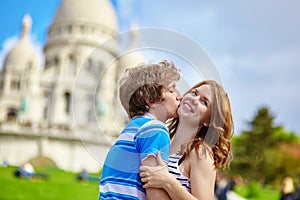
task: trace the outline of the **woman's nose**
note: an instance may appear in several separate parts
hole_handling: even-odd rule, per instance
[[[191,100],[195,105],[198,101],[199,103],[199,96],[193,96],[192,95]]]

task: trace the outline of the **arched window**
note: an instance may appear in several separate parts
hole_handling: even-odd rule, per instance
[[[54,59],[54,62],[55,66],[58,66],[60,61],[58,56],[56,55]]]
[[[7,119],[5,120],[10,121],[16,121],[18,114],[18,110],[14,108],[9,108],[7,111],[7,116],[6,114]]]
[[[76,66],[77,60],[76,62],[75,56],[71,55],[69,57],[69,74],[71,75],[75,75],[76,73]]]
[[[71,34],[73,29],[72,25],[68,25],[68,33]]]
[[[2,78],[0,81],[0,90],[3,90],[4,86],[4,82]]]
[[[94,73],[93,68],[94,62],[92,58],[88,58],[85,62],[84,64],[85,68],[93,74]]]
[[[87,64],[89,69],[92,69],[93,67],[93,61],[91,57],[90,59],[89,57],[88,62]]]
[[[12,79],[14,80],[11,80],[11,82],[10,86],[11,90],[20,90],[20,81],[16,79]]]
[[[65,92],[65,110],[67,114],[70,114],[71,112],[71,94],[69,92]]]
[[[32,71],[33,67],[33,61],[29,61],[31,62],[28,62],[27,66],[27,70],[30,71]]]
[[[46,58],[44,62],[45,62],[45,69],[47,69],[51,63],[49,60],[49,59]]]
[[[90,122],[94,122],[96,119],[95,104],[96,106],[95,101],[95,96],[93,95],[89,95],[87,99],[88,109],[87,118],[88,116],[88,121]]]
[[[51,105],[51,93],[49,91],[45,91],[44,96],[46,100],[46,103],[44,109],[44,120],[48,119],[50,115]]]

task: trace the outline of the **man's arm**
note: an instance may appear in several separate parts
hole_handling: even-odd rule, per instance
[[[146,191],[146,195],[148,200],[158,200],[156,199],[165,200],[170,200],[170,198],[166,191],[164,189],[154,188],[147,188]],[[156,166],[158,165],[156,157],[153,155],[149,155],[142,161],[142,165],[149,166]]]

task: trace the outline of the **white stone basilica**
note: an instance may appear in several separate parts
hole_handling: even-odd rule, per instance
[[[44,63],[40,65],[38,56],[31,42],[30,32],[32,23],[29,14],[24,17],[19,40],[6,56],[0,74],[0,161],[5,161],[12,165],[18,165],[40,156],[48,158],[55,162],[59,168],[71,171],[78,171],[85,169],[90,172],[98,172],[111,144],[111,138],[119,133],[120,127],[116,126],[116,117],[119,121],[126,120],[126,116],[119,104],[116,89],[119,76],[125,69],[144,60],[141,55],[119,57],[118,54],[121,42],[118,38],[117,18],[114,8],[109,0],[62,0],[57,10],[47,33],[47,40],[44,46]],[[133,43],[133,34],[128,46]]]

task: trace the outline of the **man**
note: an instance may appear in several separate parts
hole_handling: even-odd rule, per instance
[[[131,119],[123,130],[110,150],[105,161],[100,182],[100,194],[99,199],[157,199],[163,195],[167,195],[166,192],[160,189],[152,188],[146,190],[142,187],[142,183],[139,174],[139,167],[142,165],[157,166],[156,156],[158,150],[167,164],[170,146],[170,142],[168,130],[165,124],[167,119],[177,117],[177,109],[179,105],[180,94],[176,88],[176,82],[180,79],[180,74],[172,62],[163,61],[157,64],[141,64],[136,67],[127,70],[124,77],[120,81],[119,93],[121,102],[126,111]]]

